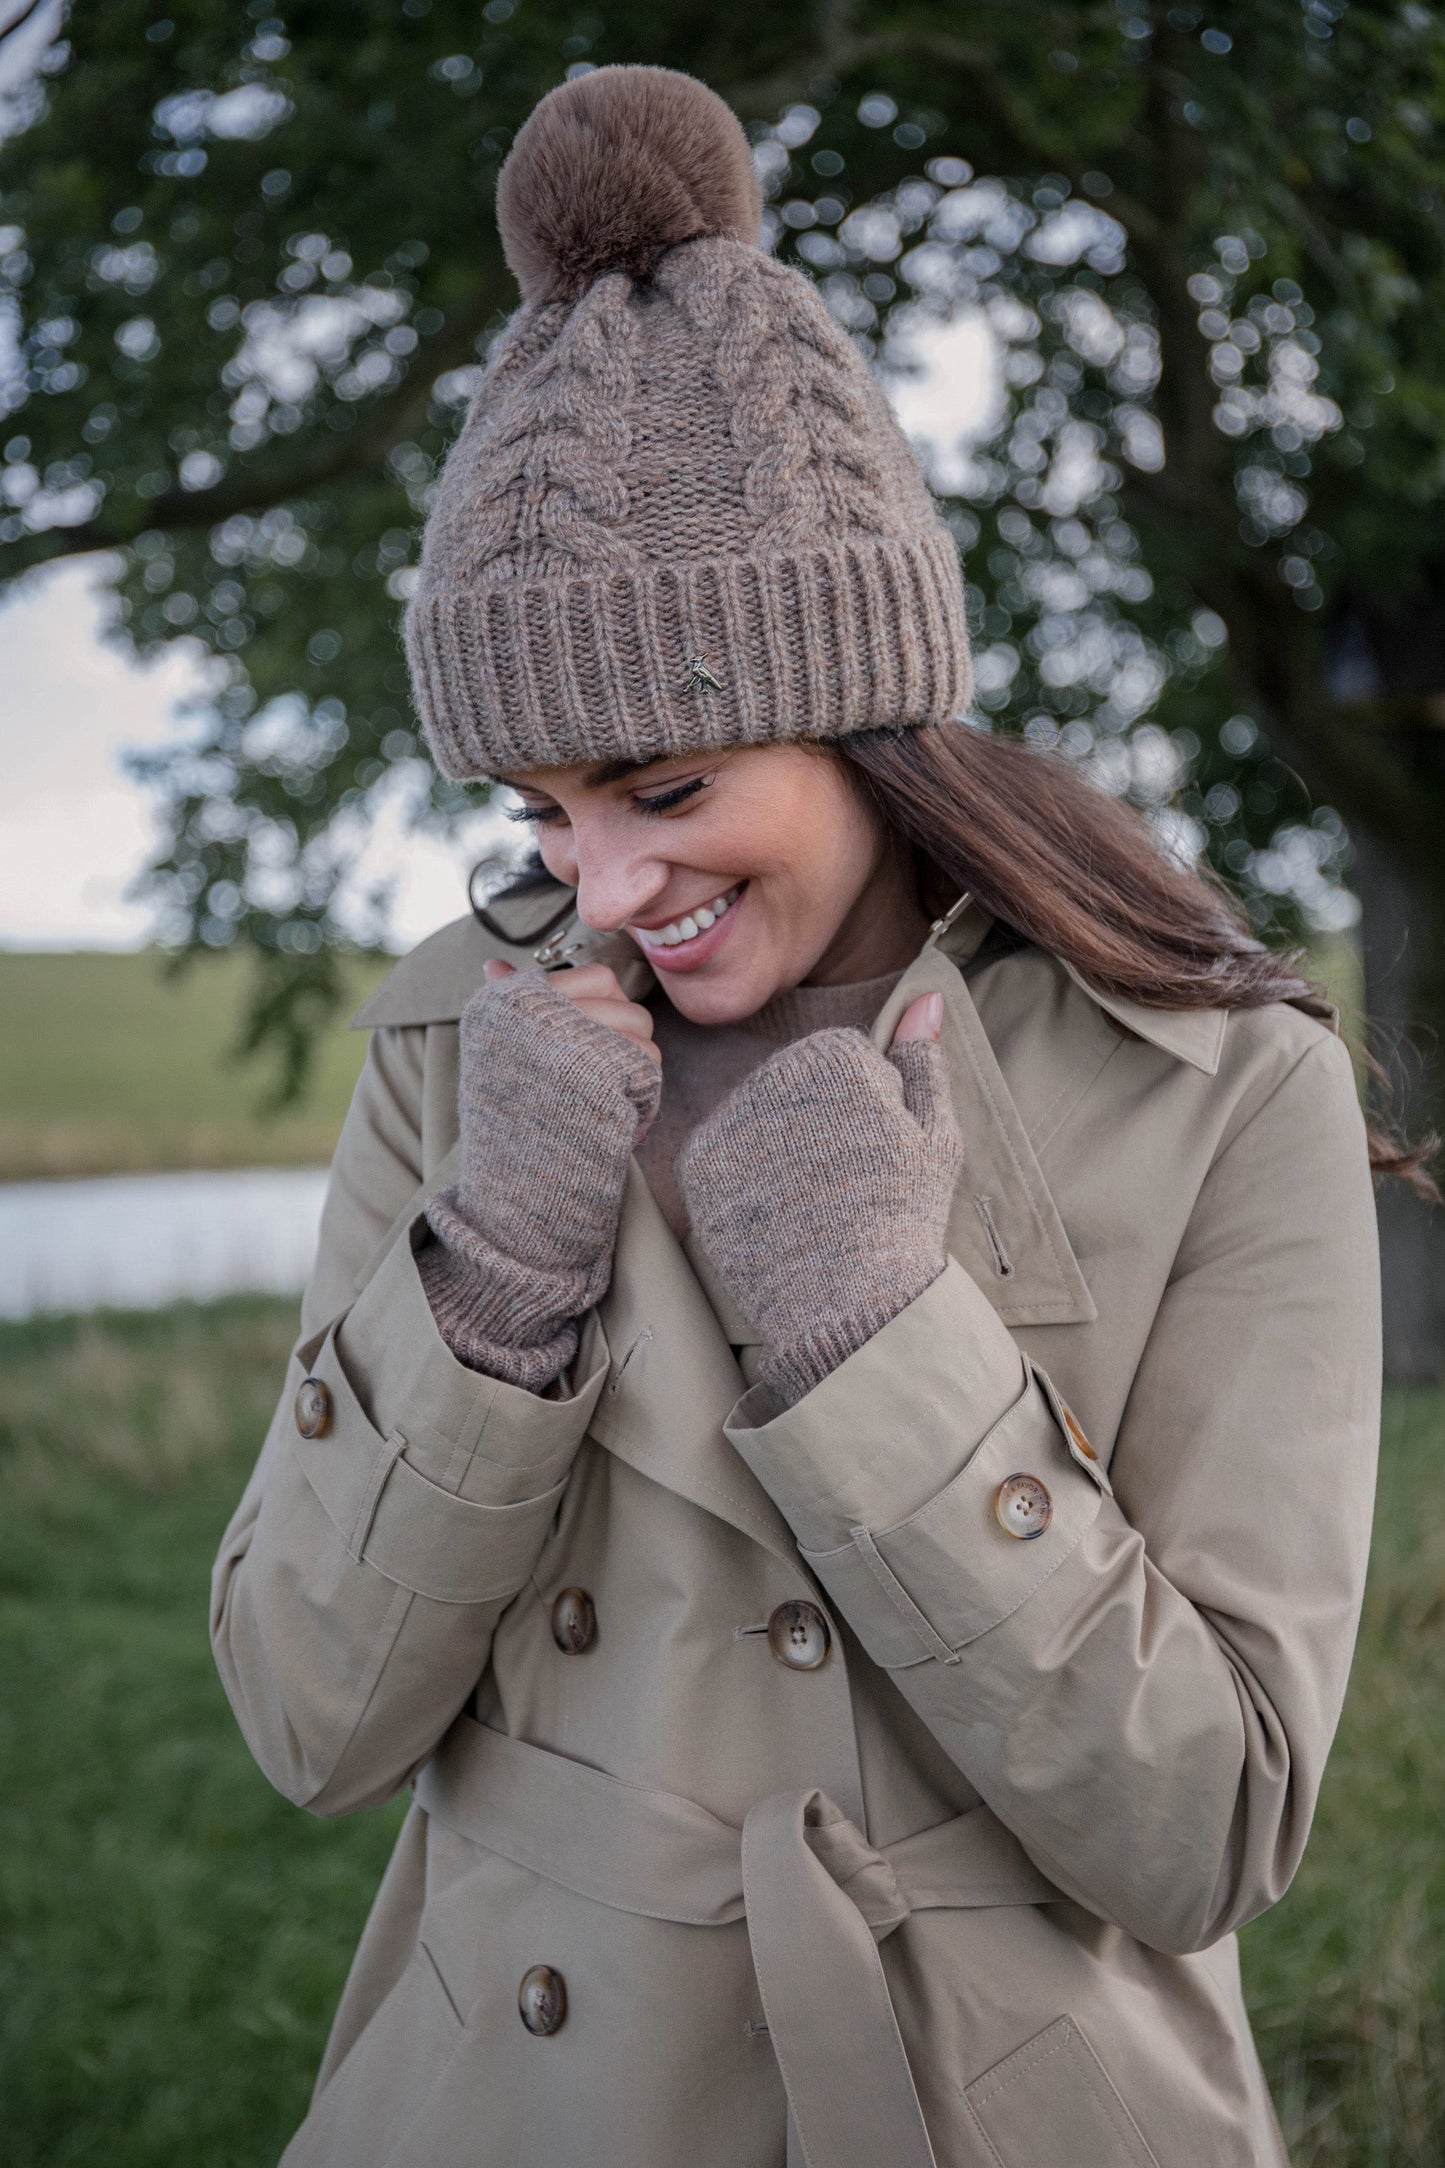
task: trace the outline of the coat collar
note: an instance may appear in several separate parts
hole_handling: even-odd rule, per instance
[[[964,972],[994,922],[985,910],[965,894],[935,926],[874,1022],[874,1042],[886,1047],[900,1013],[918,994],[937,989],[945,999],[942,1039],[967,1152],[966,1169],[949,1226],[949,1246],[1010,1326],[1091,1322],[1096,1310],[1032,1146],[966,984]],[[551,886],[506,904],[505,943],[469,917],[446,926],[406,957],[352,1020],[357,1027],[455,1023],[470,995],[482,982],[482,962],[495,954],[530,963],[537,930],[555,916],[560,889]],[[1165,1011],[1095,990],[1067,963],[1068,977],[1118,1028],[1208,1075],[1218,1069],[1227,1015],[1224,1010]],[[705,1260],[690,1244],[682,1251],[656,1212],[648,1245],[659,1273],[676,1270],[684,1257],[730,1327],[738,1324]],[[580,929],[588,954],[614,964],[631,998],[643,998],[657,981],[626,936],[597,936]]]
[[[1089,985],[1073,966],[1065,962],[1062,966],[1072,981],[1106,1014],[1110,1016],[1132,1036],[1147,1041],[1207,1075],[1217,1074],[1221,1058],[1228,1012],[1222,1008],[1191,1010],[1163,1010],[1150,1008],[1121,996],[1102,993]]]

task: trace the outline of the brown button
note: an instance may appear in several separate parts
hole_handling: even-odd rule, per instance
[[[808,1672],[820,1667],[828,1655],[831,1637],[827,1620],[819,1609],[808,1601],[790,1601],[779,1605],[770,1616],[768,1624],[768,1640],[771,1653],[783,1666]]]
[[[563,1977],[553,1967],[538,1964],[532,1967],[523,1975],[518,1992],[519,2013],[525,2028],[534,2036],[546,2037],[558,2032],[567,2015],[567,1994]]]
[[[331,1393],[325,1383],[315,1377],[307,1377],[298,1388],[295,1401],[295,1420],[299,1434],[305,1439],[313,1439],[325,1433],[330,1425],[333,1406]]]
[[[592,1597],[582,1588],[570,1587],[559,1593],[552,1606],[550,1618],[552,1635],[557,1646],[563,1653],[572,1654],[584,1652],[596,1638],[596,1615]]]
[[[1010,1536],[1023,1540],[1039,1537],[1048,1527],[1052,1519],[1052,1502],[1048,1490],[1040,1480],[1030,1474],[1016,1473],[1004,1480],[996,1492],[995,1511],[1000,1524]]]
[[[1078,1451],[1091,1461],[1097,1461],[1097,1455],[1071,1410],[1065,1406],[1063,1411],[1065,1424],[1070,1437]]]

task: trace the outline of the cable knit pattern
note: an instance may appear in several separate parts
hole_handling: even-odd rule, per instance
[[[786,1404],[794,1405],[928,1287],[944,1269],[947,1221],[963,1155],[941,1050],[932,1040],[907,1041],[882,1054],[860,1030],[828,1029],[792,1043],[751,1073],[693,1133],[678,1159],[677,1173],[693,1230],[738,1309],[755,1324],[763,1344],[760,1374]]]
[[[417,702],[441,768],[457,778],[617,756],[640,759],[744,743],[836,737],[855,730],[943,721],[967,705],[971,683],[958,554],[880,387],[810,280],[727,228],[665,247],[647,278],[605,269],[572,300],[524,304],[484,377],[465,426],[438,483],[405,630]],[[594,140],[639,141],[657,78],[688,85],[665,70],[601,69],[549,95],[600,119]],[[622,135],[601,126],[607,104],[636,76]],[[692,658],[702,658],[721,690],[695,683]],[[510,215],[526,225],[525,187],[519,181]],[[646,137],[652,171],[668,137]],[[749,147],[738,129],[732,155],[746,167]],[[612,216],[625,196],[612,178]]]
[[[426,1214],[438,1242],[420,1253],[417,1266],[438,1328],[453,1353],[468,1366],[537,1392],[559,1376],[577,1351],[577,1320],[600,1299],[609,1284],[624,1179],[639,1125],[656,1115],[661,1090],[659,1067],[634,1041],[591,1018],[541,971],[527,971],[484,987],[470,1000],[461,1018],[459,1108],[463,1169],[457,1185],[433,1198]]]
[[[715,240],[672,251],[658,271],[658,284],[672,296],[704,343],[740,458],[742,499],[772,548],[803,543],[818,534],[851,527],[862,533],[898,532],[905,506],[889,501],[873,416],[861,395],[868,381],[852,345],[806,280],[758,252]],[[920,485],[920,499],[909,510],[929,509]]]
[[[565,318],[558,335],[530,369],[516,370],[514,385],[486,439],[486,457],[477,461],[475,519],[467,538],[467,567],[474,577],[500,559],[513,577],[579,565],[595,568],[631,562],[636,555],[621,528],[629,508],[628,463],[631,446],[632,319],[625,305],[631,282],[616,274],[598,280]]]

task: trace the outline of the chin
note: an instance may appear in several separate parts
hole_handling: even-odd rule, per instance
[[[725,972],[714,977],[705,970],[692,975],[672,977],[658,974],[666,994],[680,1014],[702,1025],[720,1026],[743,1021],[772,999],[785,983],[769,974]]]

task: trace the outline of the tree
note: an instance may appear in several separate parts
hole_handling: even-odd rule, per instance
[[[1332,913],[1356,838],[1372,1007],[1429,1038],[1445,1016],[1445,667],[1439,612],[1445,555],[1437,508],[1445,451],[1445,231],[1441,191],[1445,21],[1430,7],[1370,0],[1219,0],[1170,8],[1131,0],[820,0],[809,8],[610,0],[604,16],[552,0],[373,0],[238,11],[199,0],[77,0],[0,155],[0,302],[14,327],[0,540],[8,576],[76,550],[113,552],[118,634],[143,649],[183,635],[210,650],[217,677],[188,741],[150,764],[170,817],[170,845],[153,878],[169,939],[196,947],[249,943],[266,963],[249,1036],[278,1043],[293,1083],[349,934],[333,913],[350,830],[378,791],[406,784],[421,818],[447,819],[467,797],[424,777],[396,631],[429,490],[488,342],[515,299],[490,216],[496,170],[530,105],[566,71],[609,60],[659,61],[701,74],[748,122],[768,188],[773,245],[818,277],[832,309],[901,381],[912,348],[946,354],[950,322],[986,320],[1003,362],[1004,392],[990,437],[964,464],[939,454],[935,474],[968,557],[984,713],[1074,755],[1216,860],[1266,931]],[[1436,1234],[1404,1199],[1389,1208],[1397,1371],[1445,1369],[1445,1281]],[[1418,1126],[1442,1105],[1438,1064],[1412,1076],[1409,1109]]]

